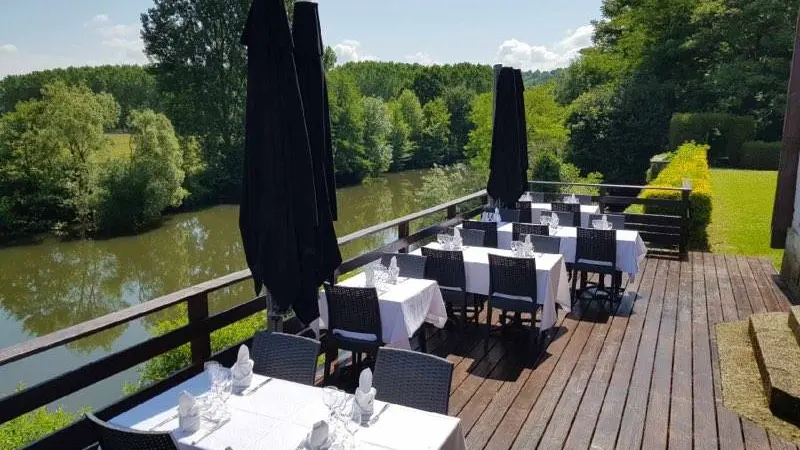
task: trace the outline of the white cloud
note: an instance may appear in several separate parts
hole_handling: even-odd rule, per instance
[[[410,54],[405,56],[406,61],[413,63],[418,63],[424,65],[432,65],[438,63],[433,57],[426,53],[422,52],[415,52],[417,53]]]
[[[500,63],[526,70],[550,70],[555,68],[567,66],[579,53],[581,49],[592,45],[591,38],[595,28],[591,25],[585,25],[573,30],[569,30],[566,36],[553,46],[533,45],[514,39],[505,40],[499,47],[497,56]]]
[[[98,34],[101,39],[101,44],[115,51],[114,62],[125,63],[143,63],[147,61],[143,52],[144,45],[140,36],[141,25],[137,24],[128,25],[126,24],[111,24],[108,16],[103,14],[94,17],[91,22],[95,27],[94,31]]]
[[[86,26],[96,25],[98,24],[107,23],[109,20],[109,16],[106,14],[98,14],[95,16],[89,21],[84,24]]]
[[[0,54],[5,53],[16,53],[18,50],[16,46],[12,44],[0,44]]]
[[[336,54],[338,63],[354,62],[377,59],[375,56],[363,53],[360,42],[355,40],[345,40],[335,45],[333,48]]]

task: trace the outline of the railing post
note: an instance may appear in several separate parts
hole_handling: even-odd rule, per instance
[[[408,237],[410,233],[409,232],[409,221],[403,221],[398,226],[398,240],[404,239]],[[409,248],[405,245],[398,250],[401,253],[407,253]]]
[[[691,182],[684,178],[683,183],[681,211],[681,231],[679,253],[680,251],[680,258],[683,260],[687,259],[688,253],[689,226],[690,214],[690,196],[692,189]]]
[[[188,320],[190,324],[202,320],[207,319],[209,316],[208,293],[204,292],[191,297],[187,300]],[[197,364],[204,362],[210,357],[211,353],[210,333],[204,333],[194,338],[190,343],[192,363]]]
[[[456,216],[457,214],[457,210],[455,205],[454,205],[447,207],[447,219],[450,219]]]
[[[606,190],[605,186],[600,186],[599,191],[599,197],[598,204],[599,212],[600,214],[604,214],[606,213],[605,208],[605,198],[607,194],[607,190]]]

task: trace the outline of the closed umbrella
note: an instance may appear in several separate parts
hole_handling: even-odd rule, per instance
[[[242,43],[248,47],[248,78],[245,125],[245,150],[242,199],[239,222],[246,259],[252,272],[257,294],[265,286],[272,298],[273,305],[283,311],[292,307],[301,321],[308,322],[318,315],[316,288],[316,244],[315,235],[318,225],[313,167],[293,54],[293,43],[283,0],[253,0],[242,37]]]
[[[500,201],[502,206],[513,206],[524,191],[523,186],[520,151],[521,145],[516,82],[513,68],[503,67],[499,72],[496,82],[496,99],[490,160],[490,171],[487,190],[491,197]]]
[[[521,69],[515,69],[515,82],[519,130],[520,144],[520,152],[522,176],[522,187],[523,191],[528,191],[528,179],[529,161],[528,157],[527,126],[526,122],[524,92],[525,88]]]
[[[309,139],[316,191],[318,224],[316,236],[316,253],[317,257],[316,280],[318,285],[324,281],[332,279],[334,270],[340,265],[342,260],[333,224],[336,207],[336,197],[329,111],[328,107],[327,88],[322,57],[324,50],[322,43],[318,7],[318,3],[308,2],[295,2],[292,30],[295,47],[295,61]]]

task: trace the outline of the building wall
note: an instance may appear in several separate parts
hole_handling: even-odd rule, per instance
[[[794,213],[793,214],[792,226],[788,231],[781,273],[781,278],[786,287],[794,300],[800,300],[800,182],[795,187]]]

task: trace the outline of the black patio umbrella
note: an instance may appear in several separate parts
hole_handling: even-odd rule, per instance
[[[293,43],[283,0],[253,0],[242,37],[242,43],[248,47],[248,79],[246,109],[243,189],[239,223],[247,262],[252,272],[257,294],[266,287],[275,305],[282,310],[293,308],[300,320],[307,323],[318,315],[316,271],[317,259],[316,251],[317,211],[313,166],[294,60]]]
[[[295,2],[292,30],[295,47],[295,61],[309,139],[313,166],[316,192],[318,225],[316,237],[317,269],[317,285],[332,279],[334,270],[341,264],[342,260],[333,224],[336,210],[336,193],[330,120],[328,107],[327,86],[322,56],[324,52],[317,3],[309,2]]]
[[[525,110],[524,90],[525,90],[521,69],[515,69],[515,88],[516,93],[519,130],[520,144],[520,153],[523,187],[523,191],[528,191],[528,178],[529,162],[528,155],[527,128]]]
[[[523,182],[520,152],[521,147],[517,92],[514,69],[509,67],[502,67],[499,72],[496,82],[496,97],[490,161],[490,172],[486,190],[492,197],[500,201],[501,205],[513,207],[523,192]]]

